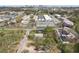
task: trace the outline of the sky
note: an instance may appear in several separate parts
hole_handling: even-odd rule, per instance
[[[9,6],[14,5],[79,5],[79,0],[0,0],[0,6],[4,6],[9,5]]]

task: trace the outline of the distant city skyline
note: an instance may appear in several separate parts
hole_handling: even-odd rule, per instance
[[[31,5],[59,5],[63,6],[64,5],[68,6],[69,5],[78,6],[79,4],[79,0],[1,0],[0,2],[0,6],[18,6]]]

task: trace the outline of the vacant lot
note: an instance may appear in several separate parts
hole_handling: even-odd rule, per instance
[[[8,30],[2,29],[0,29],[0,52],[2,53],[7,52],[5,53],[10,52],[15,52],[16,50],[16,48],[19,42],[23,36],[25,31],[23,30],[17,29],[19,30],[10,30],[6,29]]]

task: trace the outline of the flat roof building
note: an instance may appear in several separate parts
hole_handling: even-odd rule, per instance
[[[51,17],[47,15],[39,15],[38,17],[37,15],[36,26],[38,30],[42,30],[48,26],[51,27],[55,27],[55,24],[53,22]]]
[[[61,16],[62,15],[56,14],[55,13],[55,17],[60,18]]]
[[[35,34],[35,37],[39,38],[43,38],[43,33],[39,33]]]
[[[48,21],[52,21],[52,18],[50,16],[46,15],[44,15],[45,20]]]

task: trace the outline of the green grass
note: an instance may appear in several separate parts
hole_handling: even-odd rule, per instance
[[[7,30],[4,29],[0,30],[0,51],[1,53],[14,52],[15,49],[17,45],[23,36],[24,35],[24,31],[22,30]]]

